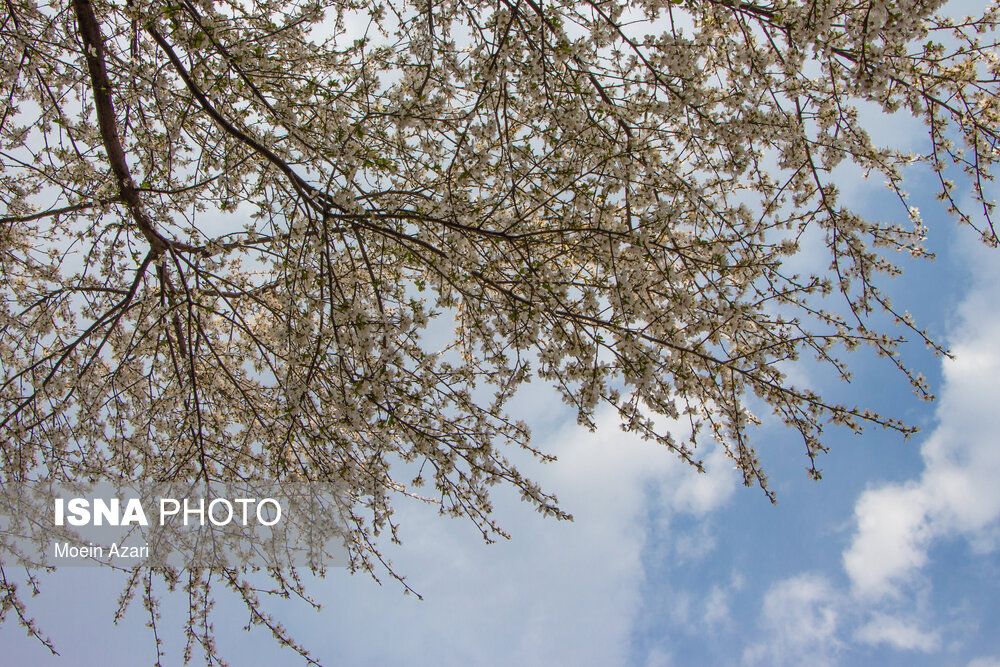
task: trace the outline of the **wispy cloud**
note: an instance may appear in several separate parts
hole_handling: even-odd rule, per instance
[[[761,613],[762,641],[749,646],[744,653],[744,664],[791,665],[807,664],[819,666],[832,664],[843,643],[838,637],[840,598],[826,577],[815,573],[805,573],[775,582],[764,595]]]
[[[967,667],[1000,667],[1000,657],[979,657],[970,662]]]
[[[856,632],[855,637],[862,642],[875,645],[886,644],[900,650],[914,650],[928,652],[940,648],[940,633],[924,631],[918,621],[880,613],[876,613],[869,622]]]

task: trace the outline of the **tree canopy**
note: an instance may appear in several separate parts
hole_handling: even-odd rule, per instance
[[[705,438],[722,443],[748,483],[772,493],[749,437],[761,418],[748,405],[762,405],[800,435],[814,477],[827,426],[914,428],[862,407],[838,404],[787,379],[788,363],[811,355],[848,380],[845,352],[869,346],[929,398],[929,388],[897,353],[906,336],[935,344],[884,293],[903,255],[923,256],[926,229],[901,182],[909,164],[929,167],[953,216],[996,245],[988,188],[998,148],[996,5],[967,20],[948,17],[942,2],[671,0],[559,2],[537,0],[381,1],[231,0],[4,0],[0,30],[0,223],[0,480],[102,478],[336,480],[347,488],[351,567],[385,572],[377,540],[395,535],[391,503],[415,494],[475,523],[487,539],[504,534],[491,515],[490,487],[509,484],[545,514],[568,518],[553,495],[522,475],[507,457],[509,447],[532,449],[528,428],[505,410],[516,390],[530,380],[551,383],[588,426],[602,404],[617,410],[623,428],[659,443],[700,468],[697,445]],[[843,202],[832,171],[843,162],[884,180],[901,206],[903,223],[877,220]],[[880,113],[914,115],[927,125],[926,151],[908,153],[866,130],[866,119]],[[809,235],[823,240],[826,260],[803,274],[788,268]],[[227,581],[256,610],[256,597],[236,572]],[[29,622],[5,575],[5,606]],[[889,333],[872,324],[885,314],[908,333]],[[690,424],[689,441],[672,436],[673,419]]]

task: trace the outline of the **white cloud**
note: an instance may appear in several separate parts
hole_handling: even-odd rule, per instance
[[[893,583],[923,566],[927,560],[926,547],[929,537],[926,523],[926,491],[915,484],[905,486],[893,485],[867,491],[858,499],[855,509],[858,530],[851,547],[844,553],[844,567],[850,577],[856,594],[866,599],[876,599],[894,592]]]
[[[657,647],[650,651],[644,663],[644,667],[671,667],[674,663],[671,655],[662,649]]]
[[[996,429],[996,393],[1000,370],[1000,315],[994,307],[1000,300],[1000,271],[991,255],[975,262],[976,285],[960,308],[962,324],[953,337],[952,348],[956,358],[944,361],[944,387],[936,414],[939,423],[921,446],[925,469],[919,479],[903,484],[890,484],[866,490],[855,505],[857,528],[852,544],[844,553],[843,562],[856,595],[872,601],[900,593],[900,585],[913,580],[928,562],[927,550],[937,540],[949,537],[963,537],[979,552],[996,549],[997,523],[1000,518],[1000,451]],[[978,249],[969,252],[970,256],[983,257]]]
[[[970,661],[967,667],[1000,667],[1000,658],[994,657],[980,657]]]
[[[790,665],[808,664],[817,666],[831,664],[842,643],[836,636],[841,599],[825,577],[810,572],[778,581],[772,585],[764,596],[762,607],[761,627],[764,633],[763,641],[749,647],[744,653],[744,662],[749,664]]]
[[[498,492],[495,513],[513,540],[488,546],[477,542],[465,522],[444,520],[428,508],[404,506],[398,512],[405,544],[391,554],[399,571],[409,575],[408,583],[426,597],[423,602],[400,598],[398,587],[389,584],[375,594],[369,586],[335,582],[324,596],[338,601],[326,605],[322,618],[332,645],[364,646],[365,654],[333,655],[342,663],[411,664],[414,654],[433,664],[607,665],[629,663],[632,633],[642,605],[645,574],[642,559],[647,536],[650,502],[658,497],[664,512],[689,512],[699,516],[724,504],[737,484],[730,466],[711,451],[706,457],[710,472],[702,476],[670,452],[619,430],[611,414],[602,414],[595,434],[574,426],[557,430],[537,446],[560,457],[546,466],[526,464],[523,471],[559,496],[560,505],[575,516],[572,523],[541,518],[511,493]],[[726,600],[709,598],[714,607],[691,607],[693,617],[724,617]],[[375,627],[391,632],[391,641],[358,642],[356,637],[372,635]],[[652,664],[666,664],[670,655],[662,654]],[[305,616],[295,623],[319,621]]]
[[[675,564],[682,564],[700,561],[715,549],[717,541],[708,524],[701,522],[691,529],[683,532],[675,530],[672,539]]]
[[[669,495],[671,510],[691,514],[701,517],[717,509],[727,501],[737,487],[733,461],[725,453],[721,447],[715,446],[703,460],[708,474],[691,474],[687,467],[679,463],[669,481],[673,492]]]
[[[928,632],[920,629],[916,622],[880,613],[874,615],[871,621],[857,631],[855,637],[865,643],[876,645],[881,644],[887,644],[897,649],[929,652],[938,649],[940,645],[940,635],[936,632]]]
[[[717,585],[713,585],[705,602],[705,607],[703,617],[705,625],[711,626],[731,623],[729,593],[723,588]]]

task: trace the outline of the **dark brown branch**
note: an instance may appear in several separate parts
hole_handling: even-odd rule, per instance
[[[111,92],[112,88],[104,62],[104,44],[99,25],[90,0],[74,0],[73,5],[77,20],[79,34],[82,40],[102,139],[112,171],[115,176],[119,192],[137,226],[150,244],[152,252],[158,256],[171,245],[154,228],[152,222],[143,210],[142,203],[136,191],[119,136]]]
[[[62,215],[122,201],[118,198],[108,199],[51,209],[25,216],[8,216],[0,218],[0,224],[29,222],[46,217]]]
[[[267,147],[235,126],[219,112],[193,79],[171,46],[153,25],[149,24],[145,28],[150,35],[167,57],[173,68],[196,99],[201,108],[228,134],[247,146],[266,159],[288,177],[294,187],[307,202],[313,202],[316,197],[322,198],[322,207],[324,213],[335,207],[326,195],[320,192],[301,177],[283,160]],[[87,0],[75,0],[79,2]]]

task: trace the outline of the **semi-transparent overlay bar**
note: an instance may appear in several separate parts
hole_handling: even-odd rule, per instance
[[[237,568],[245,566],[273,569],[303,567],[318,571],[349,564],[343,487],[334,483],[257,481],[134,483],[58,484],[47,480],[8,482],[0,483],[0,553],[5,564],[14,560],[29,567],[80,566],[203,568]]]

